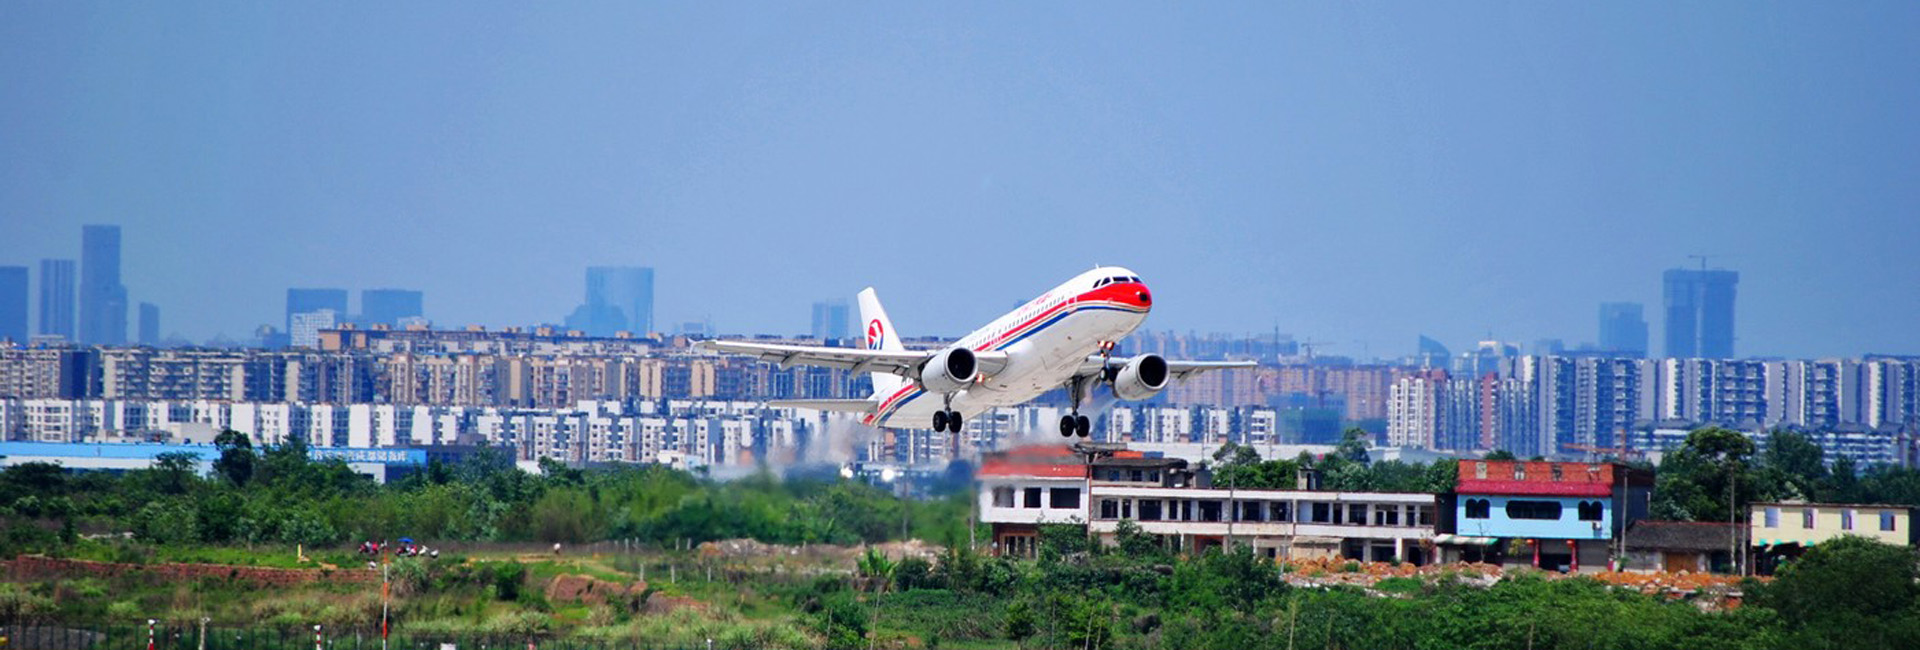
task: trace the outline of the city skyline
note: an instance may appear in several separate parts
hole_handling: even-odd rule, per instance
[[[1918,7],[1868,2],[1835,9],[1764,3],[1740,10],[1626,4],[1565,10],[1535,6],[1204,8],[1091,15],[1068,8],[1031,7],[984,17],[957,7],[903,7],[861,16],[700,8],[613,7],[600,14],[480,7],[450,23],[432,9],[397,7],[370,27],[348,12],[269,6],[211,13],[144,6],[97,12],[69,4],[0,7],[0,75],[26,99],[0,107],[0,132],[17,150],[0,173],[0,266],[79,257],[73,231],[105,221],[124,227],[123,276],[189,340],[245,339],[291,286],[407,287],[432,295],[437,325],[552,323],[579,303],[572,288],[583,265],[642,265],[662,270],[654,327],[709,318],[724,332],[803,332],[810,302],[877,286],[908,335],[953,335],[1043,288],[1044,278],[1105,263],[1135,267],[1161,298],[1148,328],[1209,332],[1287,331],[1355,355],[1399,356],[1425,332],[1455,347],[1477,339],[1587,341],[1598,301],[1662,304],[1657,274],[1699,254],[1740,273],[1739,354],[1806,357],[1913,352],[1920,270],[1903,253],[1920,228],[1905,212],[1920,196],[1901,171],[1920,164]]]

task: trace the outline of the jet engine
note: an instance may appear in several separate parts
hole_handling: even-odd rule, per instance
[[[1170,376],[1169,365],[1163,357],[1153,354],[1144,354],[1129,359],[1113,379],[1112,388],[1115,395],[1123,400],[1142,400],[1151,398],[1167,387]]]
[[[962,347],[954,347],[941,352],[928,361],[920,370],[918,379],[921,386],[930,392],[941,393],[952,393],[967,387],[975,381],[977,374],[977,359],[970,349]]]

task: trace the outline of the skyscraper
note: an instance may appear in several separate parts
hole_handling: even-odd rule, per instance
[[[1665,329],[1666,357],[1725,359],[1734,357],[1734,304],[1738,273],[1734,271],[1673,269],[1664,273]]]
[[[814,302],[812,309],[811,333],[813,338],[822,340],[847,338],[849,334],[849,307],[845,301]]]
[[[653,331],[653,269],[646,267],[588,267],[586,273],[586,301],[565,320],[569,329],[581,330],[592,336],[611,336],[620,331],[628,331],[641,336]]]
[[[1644,318],[1643,304],[1630,302],[1601,303],[1599,311],[1599,346],[1602,351],[1635,357],[1644,357],[1647,351],[1648,339],[1648,326]]]
[[[0,340],[8,340],[23,345],[28,339],[28,319],[27,315],[29,303],[28,268],[23,266],[0,266]]]
[[[121,232],[118,225],[85,225],[82,234],[81,280],[79,297],[80,309],[80,341],[84,343],[114,345],[126,342],[128,307],[125,287],[121,283]]]
[[[336,315],[347,314],[348,293],[345,289],[323,288],[292,288],[287,291],[285,314],[286,331],[292,333],[295,314],[309,313],[321,310],[330,310]]]
[[[160,340],[160,311],[156,304],[141,301],[138,306],[138,343],[147,346],[157,345]]]
[[[368,324],[384,324],[390,326],[397,326],[403,318],[423,317],[423,293],[419,291],[396,289],[371,289],[361,291],[361,321]]]
[[[39,334],[59,336],[69,341],[75,341],[75,284],[76,264],[74,260],[58,259],[43,259],[40,263]]]

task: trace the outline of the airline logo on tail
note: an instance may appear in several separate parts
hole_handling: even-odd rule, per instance
[[[870,321],[867,327],[868,350],[880,350],[884,339],[885,329],[880,320],[875,319]]]

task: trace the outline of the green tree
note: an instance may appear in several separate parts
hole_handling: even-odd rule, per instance
[[[222,431],[214,440],[215,447],[219,450],[219,457],[213,464],[214,472],[237,486],[245,486],[253,476],[255,461],[253,445],[248,435],[229,428]]]
[[[1341,441],[1336,448],[1336,454],[1345,459],[1354,463],[1365,464],[1370,462],[1367,448],[1371,441],[1370,435],[1365,431],[1357,427],[1352,427],[1345,430]]]
[[[1755,603],[1776,610],[1797,633],[1795,647],[1872,647],[1877,648],[1920,647],[1920,589],[1914,551],[1909,547],[1889,545],[1854,536],[1844,536],[1809,549],[1803,556],[1782,566],[1772,584],[1761,587]]]

